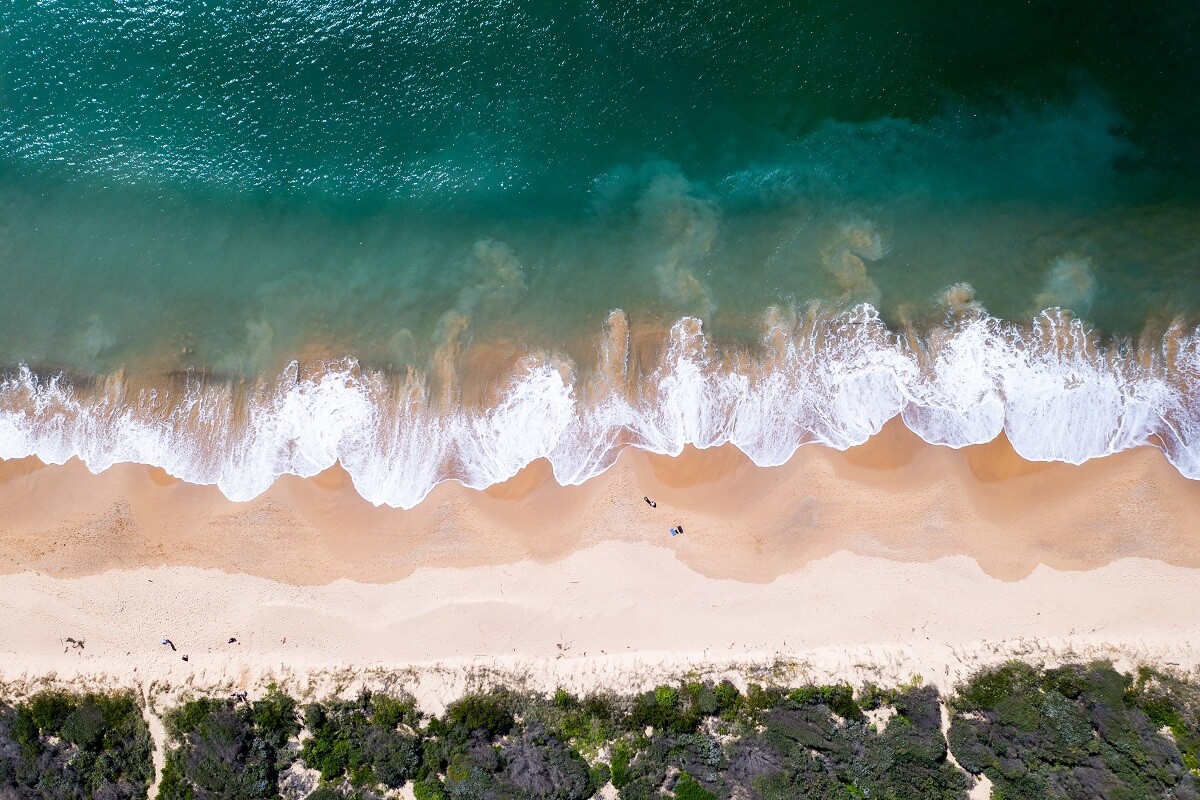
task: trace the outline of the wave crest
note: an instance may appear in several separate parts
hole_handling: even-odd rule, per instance
[[[584,369],[561,356],[529,353],[516,357],[477,408],[459,401],[455,356],[444,355],[431,380],[417,370],[397,375],[367,369],[352,359],[288,366],[281,375],[249,387],[192,373],[143,386],[121,374],[96,379],[39,373],[22,364],[0,380],[0,458],[35,456],[50,464],[78,457],[95,473],[122,461],[155,465],[188,482],[215,485],[233,501],[261,495],[280,475],[312,476],[340,461],[362,496],[373,504],[413,508],[441,481],[456,480],[475,489],[502,482],[536,459],[547,458],[559,484],[579,484],[607,469],[626,446],[677,456],[687,444],[703,448],[732,443],[762,467],[783,464],[804,444],[818,443],[842,450],[863,443],[896,416],[927,443],[956,447],[989,442],[1003,431],[1023,458],[1078,463],[1141,445],[1158,446],[1185,477],[1200,479],[1200,330],[1175,325],[1147,346],[1102,342],[1084,323],[1059,310],[1044,312],[1028,325],[1004,322],[964,302],[952,308],[948,324],[923,333],[890,331],[870,304],[833,317],[771,309],[764,315],[761,341],[754,347],[720,346],[693,317],[680,319],[663,335],[635,335],[621,310],[608,315],[595,363]]]

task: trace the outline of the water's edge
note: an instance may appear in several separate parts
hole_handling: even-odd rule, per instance
[[[764,317],[762,341],[753,351],[714,344],[696,318],[680,318],[653,347],[633,336],[623,311],[612,311],[605,325],[594,366],[582,369],[563,356],[526,352],[501,369],[476,402],[464,401],[459,347],[447,344],[429,371],[397,375],[368,370],[353,359],[289,365],[279,376],[249,386],[189,372],[161,385],[141,385],[118,374],[89,382],[19,366],[0,379],[0,459],[36,457],[57,465],[77,456],[95,473],[124,462],[153,465],[189,483],[215,485],[232,501],[250,500],[285,473],[308,478],[340,462],[363,498],[376,505],[413,508],[438,484],[452,479],[477,490],[506,480],[538,458],[548,459],[558,484],[575,486],[606,471],[625,447],[677,456],[687,444],[703,449],[731,443],[761,467],[784,464],[804,444],[817,443],[841,450],[864,443],[894,417],[927,443],[956,448],[989,442],[1003,432],[1022,459],[1076,464],[1139,446],[1155,446],[1186,477],[1200,480],[1200,330],[1174,325],[1149,344],[1103,343],[1081,322],[1055,310],[1022,327],[969,307],[956,310],[945,326],[919,336],[889,331],[871,305],[841,315],[801,317],[773,309]]]

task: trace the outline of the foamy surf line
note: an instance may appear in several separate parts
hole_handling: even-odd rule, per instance
[[[453,365],[399,376],[366,370],[352,359],[302,368],[294,361],[279,377],[247,389],[191,374],[174,386],[134,387],[117,375],[84,387],[61,373],[40,374],[23,365],[0,381],[0,459],[34,456],[57,465],[77,456],[95,474],[123,461],[156,466],[189,483],[216,485],[231,501],[252,500],[284,474],[310,478],[340,461],[362,497],[373,504],[412,509],[440,482],[454,480],[477,490],[507,480],[537,458],[548,459],[558,484],[575,486],[607,470],[626,446],[676,456],[689,444],[702,449],[732,443],[760,467],[782,465],[803,445],[817,443],[841,450],[861,444],[896,416],[925,442],[956,448],[991,441],[1004,431],[1018,455],[1028,460],[1079,463],[1138,446],[1157,446],[1184,477],[1200,480],[1200,330],[1176,325],[1150,345],[1104,344],[1081,322],[1055,310],[1022,327],[968,308],[924,336],[891,332],[869,304],[835,317],[767,311],[760,345],[752,350],[719,348],[693,317],[674,323],[652,366],[635,372],[628,320],[619,309],[608,316],[595,367],[583,372],[564,357],[531,353],[517,360],[493,403],[474,409],[459,402]],[[440,353],[452,362],[458,346],[448,341]]]

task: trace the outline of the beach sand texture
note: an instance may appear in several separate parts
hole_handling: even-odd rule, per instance
[[[925,445],[896,423],[866,445],[843,452],[807,446],[786,466],[761,470],[734,449],[689,450],[676,459],[628,450],[608,473],[579,487],[559,487],[538,462],[510,481],[482,492],[444,483],[416,510],[377,509],[362,501],[337,468],[309,480],[284,478],[263,497],[247,503],[228,502],[215,489],[180,483],[156,469],[127,464],[94,476],[78,463],[46,467],[30,460],[4,462],[0,492],[4,548],[0,549],[0,671],[12,677],[105,675],[118,682],[250,687],[273,676],[442,665],[508,670],[585,688],[627,684],[631,670],[647,676],[705,665],[791,660],[828,679],[919,674],[946,685],[978,663],[1017,653],[1098,653],[1194,667],[1200,645],[1200,485],[1179,476],[1158,451],[1141,448],[1080,466],[1023,462],[1002,441],[958,451]],[[172,637],[189,662],[158,643]],[[445,702],[445,692],[429,690],[426,703]]]
[[[512,479],[481,492],[444,482],[413,511],[371,506],[359,498],[345,473],[336,466],[309,480],[284,475],[267,493],[249,502],[229,502],[215,488],[178,482],[159,469],[127,464],[93,475],[77,462],[48,467],[30,458],[0,463],[0,507],[3,511],[0,573],[30,570],[61,578],[167,565],[205,568],[257,576],[296,585],[319,585],[341,577],[370,584],[402,580],[418,568],[505,565],[528,560],[547,563],[602,542],[645,543],[673,551],[674,557],[701,576],[765,583],[841,550],[898,561],[928,561],[945,556],[968,556],[990,576],[1011,582],[1027,576],[1038,564],[1069,570],[1096,568],[1119,558],[1138,557],[1200,568],[1200,483],[1181,477],[1158,451],[1142,447],[1077,466],[1022,461],[1003,440],[958,450],[926,445],[895,421],[864,445],[841,452],[818,446],[805,447],[784,467],[760,469],[734,448],[687,449],[677,458],[627,450],[607,473],[580,486],[556,485],[545,462],[536,461]],[[683,538],[668,535],[676,523],[684,526]],[[659,504],[653,510],[641,499],[648,494]]]

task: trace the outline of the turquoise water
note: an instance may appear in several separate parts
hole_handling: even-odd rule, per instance
[[[859,4],[659,3],[110,2],[13,0],[0,9],[0,363],[10,368],[0,399],[0,455],[150,462],[245,498],[284,472],[308,474],[340,458],[370,500],[410,506],[441,478],[486,486],[538,456],[550,457],[560,481],[577,482],[605,467],[626,444],[664,451],[731,440],[761,463],[778,463],[808,440],[849,447],[898,414],[927,440],[958,446],[1007,432],[1025,456],[1078,461],[1138,444],[1160,445],[1185,473],[1200,475],[1200,410],[1195,409],[1200,293],[1200,204],[1198,7],[1181,2],[1134,9],[1120,3]]]

